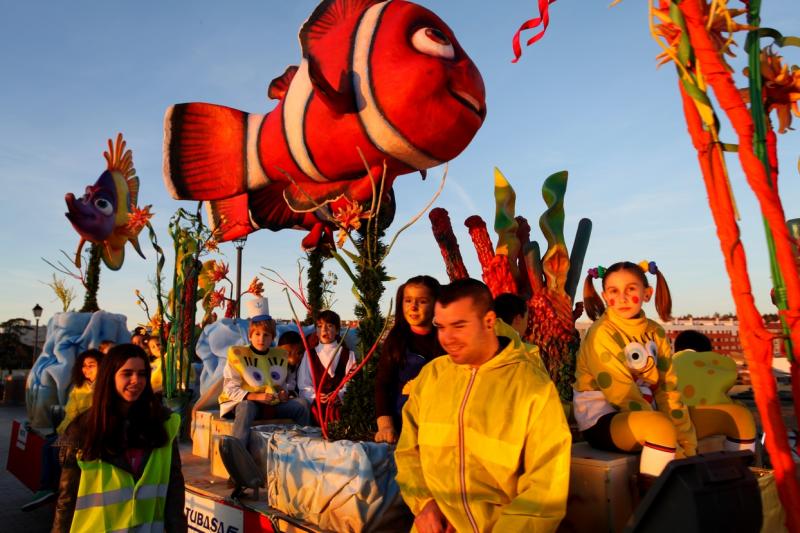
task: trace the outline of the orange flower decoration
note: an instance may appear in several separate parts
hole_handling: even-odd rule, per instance
[[[256,296],[261,296],[264,291],[263,283],[256,276],[251,282],[247,290],[250,293]]]
[[[206,250],[209,252],[219,252],[218,243],[218,241],[214,238],[209,238],[204,245]]]
[[[796,64],[790,68],[782,62],[782,58],[769,47],[762,50],[761,58],[762,89],[765,109],[768,113],[775,110],[778,118],[778,133],[784,133],[791,128],[793,114],[800,117],[800,109],[798,109],[798,101],[800,101],[800,70]],[[741,90],[744,99],[749,102],[749,92],[746,88]],[[749,76],[749,68],[744,68],[744,74]]]
[[[209,304],[210,310],[220,306],[225,302],[226,298],[224,289],[220,289],[220,290],[212,292],[209,297]]]
[[[706,15],[706,25],[711,39],[721,54],[736,57],[732,49],[737,43],[729,36],[738,31],[748,31],[754,28],[748,25],[736,22],[734,18],[746,13],[746,9],[728,9],[725,1],[716,2],[710,26],[708,24],[709,14]],[[651,13],[653,17],[659,21],[654,27],[654,33],[663,40],[666,46],[666,50],[657,56],[659,66],[671,61],[678,56],[678,49],[683,32],[670,16],[668,5],[662,3],[662,7],[652,9]],[[729,35],[724,37],[723,32]]]
[[[339,232],[337,236],[337,246],[341,248],[344,244],[348,233],[352,230],[358,230],[361,225],[361,218],[370,217],[369,212],[364,212],[360,204],[356,202],[349,201],[342,207],[335,211],[334,218],[339,228]]]
[[[225,263],[221,261],[215,261],[209,273],[210,280],[216,283],[226,278],[229,272],[229,266]]]
[[[137,235],[147,223],[153,215],[150,211],[150,207],[149,205],[143,208],[140,208],[136,206],[131,206],[125,231],[132,235]]]

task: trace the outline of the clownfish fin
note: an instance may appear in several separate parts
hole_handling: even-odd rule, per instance
[[[111,270],[115,271],[119,270],[124,262],[124,245],[119,247],[113,246],[107,240],[103,245],[101,257],[105,265]]]
[[[298,67],[294,65],[289,65],[282,75],[272,80],[269,85],[267,94],[270,99],[280,100],[283,99],[288,90],[289,86],[297,71]]]
[[[289,184],[283,192],[284,199],[286,203],[292,211],[299,212],[311,212],[328,203],[333,202],[344,196],[346,197],[351,182],[349,181],[330,182],[326,183],[306,182],[302,183],[299,187],[295,184]]]
[[[419,172],[421,176],[423,181],[427,178],[427,169],[421,169]]]
[[[343,30],[351,29],[348,33],[352,35],[359,17],[367,9],[383,0],[323,0],[315,9],[300,29],[300,41],[304,57],[313,51],[318,42],[323,40],[332,33],[338,33]]]
[[[206,207],[211,228],[219,242],[225,242],[246,236],[258,228],[251,223],[248,206],[248,194],[244,193],[230,198],[220,200],[210,201]]]
[[[309,55],[306,59],[308,66],[308,75],[317,95],[331,110],[340,115],[354,113],[357,111],[355,94],[352,88],[352,84],[348,78],[347,74],[343,69],[340,74],[339,85],[340,89],[336,89],[327,79],[317,61],[313,55]]]
[[[313,225],[309,232],[303,239],[301,243],[302,250],[310,251],[322,246],[324,249],[331,250],[335,248],[333,236],[333,232],[335,228],[322,222],[318,222]]]
[[[138,206],[138,198],[140,186],[139,178],[135,176],[127,179],[127,183],[129,191],[130,203],[131,206]]]
[[[309,76],[317,94],[335,113],[342,114],[355,112],[356,108],[355,96],[349,74],[349,46],[341,46],[341,42],[349,42],[355,31],[361,15],[370,7],[381,0],[323,0],[312,13],[301,28],[299,35],[303,56],[308,63]],[[338,90],[333,84],[338,83]]]
[[[250,186],[262,186],[269,182],[257,156],[248,154],[248,136],[258,135],[264,116],[251,114],[225,106],[203,103],[185,103],[172,106],[166,112],[164,124],[163,175],[166,188],[174,199],[203,200],[218,200],[244,194]]]
[[[284,183],[273,183],[262,189],[249,193],[248,204],[253,223],[259,227],[277,231],[287,228],[296,228],[301,227],[309,229],[318,222],[318,218],[311,213],[297,212],[292,210],[284,199],[284,189],[288,186]]]
[[[310,212],[329,203],[333,203],[340,199],[345,199],[353,202],[364,203],[371,199],[373,188],[371,177],[367,175],[361,178],[334,182],[321,183],[317,182],[304,182],[300,184],[290,184],[284,191],[284,197],[291,210],[298,212]],[[391,183],[387,183],[387,187],[391,187]]]

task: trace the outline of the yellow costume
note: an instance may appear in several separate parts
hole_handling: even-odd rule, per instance
[[[658,475],[675,455],[677,441],[686,455],[695,455],[697,440],[694,426],[677,388],[677,378],[672,369],[672,352],[663,328],[653,321],[647,319],[642,311],[636,318],[624,319],[609,308],[593,325],[582,342],[577,359],[573,401],[576,420],[581,431],[591,430],[605,415],[616,413],[611,420],[610,431],[613,445],[621,450],[632,451],[644,447],[640,468],[643,473]],[[654,410],[653,401],[645,398],[651,391],[658,411]]]
[[[609,308],[591,327],[581,345],[577,360],[574,405],[576,421],[590,442],[594,445],[592,432],[608,420],[607,415],[613,414],[608,428],[613,446],[624,451],[633,451],[643,448],[640,471],[657,476],[676,454],[676,442],[680,447],[677,454],[696,455],[697,439],[714,434],[727,434],[730,444],[729,449],[747,449],[754,442],[755,430],[739,406],[699,405],[690,409],[684,400],[693,394],[693,388],[679,385],[679,365],[674,364],[670,346],[662,327],[645,317],[643,312],[633,319],[624,319]],[[654,394],[652,402],[646,396],[651,389]]]
[[[414,381],[409,399],[403,408],[403,427],[395,453],[398,471],[397,479],[403,498],[416,516],[433,498],[449,522],[459,531],[554,531],[565,514],[568,487],[571,438],[556,390],[547,376],[532,359],[518,336],[514,334],[508,344],[494,357],[476,369],[454,363],[448,355],[436,358],[425,366]]]
[[[73,420],[91,407],[93,394],[93,383],[86,381],[79,387],[73,387],[70,392],[68,398],[65,408],[65,414],[64,418],[55,431],[59,434],[63,434],[66,429]]]
[[[696,352],[689,349],[674,354],[673,363],[678,380],[678,389],[682,395],[683,402],[687,405],[699,439],[714,435],[726,435],[725,450],[731,451],[744,450],[754,451],[755,445],[756,428],[753,416],[747,407],[735,403],[727,396],[727,392],[736,383],[738,372],[736,363],[730,357],[714,352]]]
[[[288,355],[286,351],[280,348],[271,348],[264,354],[259,354],[251,350],[249,346],[231,346],[228,350],[226,366],[223,373],[223,390],[218,399],[222,415],[234,410],[237,404],[242,401],[248,392],[259,393],[263,392],[276,393],[284,388],[288,374]],[[276,397],[272,404],[280,403]]]

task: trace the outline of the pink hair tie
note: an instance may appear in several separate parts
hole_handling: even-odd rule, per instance
[[[606,268],[602,266],[597,266],[599,267],[588,269],[587,274],[593,279],[603,278],[606,271]]]

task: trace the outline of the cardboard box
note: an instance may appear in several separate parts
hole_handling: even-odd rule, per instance
[[[221,459],[219,451],[219,443],[222,437],[232,435],[233,431],[233,420],[223,419],[214,419],[211,423],[211,471],[212,475],[225,478],[230,477]]]
[[[570,484],[566,516],[559,527],[559,532],[581,532],[612,533],[621,532],[632,513],[636,502],[635,493],[640,455],[615,453],[593,449],[585,442],[573,444],[570,474]]]
[[[211,440],[211,424],[213,419],[218,417],[219,411],[194,411],[191,431],[192,447],[192,453],[197,456],[206,458],[210,458]]]

